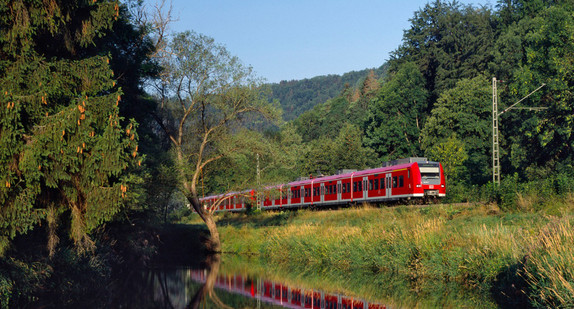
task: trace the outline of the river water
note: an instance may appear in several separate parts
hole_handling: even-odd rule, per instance
[[[284,277],[271,267],[264,266],[261,261],[230,258],[215,256],[210,257],[199,266],[158,267],[134,272],[123,280],[111,304],[115,308],[297,308],[342,309],[371,309],[394,308],[491,308],[497,306],[489,296],[476,294],[470,289],[460,289],[449,285],[431,284],[428,288],[419,283],[405,282],[401,283],[389,282],[389,278],[349,278],[333,276],[326,273],[318,274],[290,274]]]

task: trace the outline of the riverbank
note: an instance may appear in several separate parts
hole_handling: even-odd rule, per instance
[[[301,273],[355,273],[376,278],[402,278],[414,290],[428,282],[454,283],[469,289],[478,289],[493,296],[500,305],[564,306],[574,304],[574,233],[572,229],[574,221],[574,203],[568,197],[558,209],[553,207],[551,214],[542,211],[514,212],[503,212],[494,204],[436,205],[429,207],[404,206],[376,208],[366,207],[328,211],[308,211],[267,212],[249,216],[242,214],[224,214],[218,220],[224,252],[258,255],[267,262],[288,271],[292,270]]]

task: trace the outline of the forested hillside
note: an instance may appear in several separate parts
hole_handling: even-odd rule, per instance
[[[272,92],[270,96],[270,100],[277,99],[280,103],[284,113],[282,117],[286,120],[293,120],[304,112],[311,109],[318,104],[323,103],[329,99],[339,96],[346,87],[353,87],[359,84],[363,81],[372,69],[377,77],[385,77],[388,65],[381,65],[379,68],[348,72],[342,75],[333,75],[319,76],[307,79],[300,80],[282,81],[279,83],[270,84]]]

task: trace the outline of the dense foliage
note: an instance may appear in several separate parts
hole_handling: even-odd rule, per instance
[[[434,160],[449,158],[449,151],[458,158],[446,161],[449,180],[481,185],[491,180],[492,106],[492,76],[503,81],[498,84],[500,112],[543,84],[547,85],[517,106],[520,107],[546,107],[541,110],[512,109],[500,117],[502,175],[516,174],[523,180],[547,176],[558,168],[570,168],[574,160],[573,146],[572,99],[574,51],[571,38],[574,9],[570,2],[516,0],[518,1],[499,1],[496,7],[464,5],[457,2],[432,1],[413,14],[410,28],[405,30],[402,44],[392,53],[386,74],[378,77],[379,86],[369,93],[360,83],[304,113],[293,121],[303,141],[320,156],[306,155],[310,159],[299,167],[301,171],[325,168],[319,162],[332,160],[329,149],[337,148],[329,144],[348,123],[361,128],[362,146],[375,152],[378,159],[366,161],[372,166],[384,161],[411,156],[426,156]],[[349,161],[346,168],[355,164]]]
[[[122,98],[122,89],[117,86],[110,65],[110,55],[92,48],[98,37],[105,36],[119,16],[119,4],[114,1],[91,3],[78,2],[73,5],[54,1],[47,3],[16,1],[2,4],[0,43],[1,132],[0,139],[0,175],[2,182],[0,189],[0,237],[13,237],[30,229],[45,219],[52,232],[61,216],[70,227],[70,234],[79,249],[91,249],[94,245],[88,234],[103,223],[113,218],[127,198],[132,177],[125,171],[139,162],[136,123],[126,121],[119,115],[119,104]],[[51,248],[57,241],[57,235],[50,238]]]
[[[153,48],[143,27],[136,26],[129,11],[138,3],[121,4],[115,1],[4,1],[0,5],[0,160],[0,269],[0,307],[14,306],[39,292],[39,285],[44,290],[67,292],[57,282],[62,281],[71,286],[79,282],[106,284],[111,266],[128,256],[119,257],[119,252],[129,246],[110,247],[120,243],[109,234],[104,237],[103,227],[118,219],[120,213],[136,203],[141,191],[143,160],[138,136],[142,135],[149,141],[151,129],[145,121],[151,101],[143,99],[143,78],[155,74],[157,68],[148,55]],[[74,270],[90,278],[72,279],[68,277]],[[102,250],[109,253],[102,259]]]

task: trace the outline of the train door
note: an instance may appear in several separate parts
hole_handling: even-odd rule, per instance
[[[337,201],[341,201],[342,199],[342,181],[340,180],[338,181],[337,182],[336,188],[337,192]]]
[[[321,203],[325,202],[324,195],[325,197],[325,183],[320,183],[319,192],[321,199]]]
[[[392,193],[392,175],[393,174],[389,173],[387,175],[386,173],[386,178],[385,182],[386,188],[386,197],[389,198],[391,197]]]
[[[365,201],[367,200],[369,187],[368,186],[368,177],[363,177],[363,198]]]

